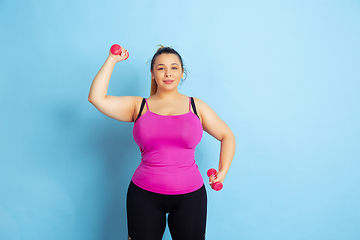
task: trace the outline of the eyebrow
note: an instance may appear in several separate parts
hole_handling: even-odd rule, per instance
[[[173,63],[170,65],[178,65],[179,66],[177,63]],[[164,64],[158,64],[157,67],[161,65],[166,65]]]

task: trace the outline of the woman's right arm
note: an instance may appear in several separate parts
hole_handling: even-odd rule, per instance
[[[89,94],[88,99],[98,110],[107,116],[116,119],[120,121],[129,122],[133,122],[134,120],[135,111],[138,107],[141,102],[142,98],[134,96],[122,96],[120,97],[107,95],[108,87],[113,70],[116,63],[124,60],[126,53],[124,56],[118,55],[114,55],[109,52],[109,56],[102,67],[97,74],[94,79],[91,86]],[[127,50],[122,48],[123,52]]]

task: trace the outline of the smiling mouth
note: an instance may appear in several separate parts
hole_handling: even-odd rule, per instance
[[[167,84],[170,84],[175,81],[173,80],[164,80],[163,82]]]

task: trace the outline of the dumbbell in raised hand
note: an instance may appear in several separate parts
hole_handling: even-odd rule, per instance
[[[212,184],[212,188],[217,191],[219,191],[223,188],[223,184],[220,182],[216,182]],[[217,171],[213,168],[209,169],[207,172],[207,176],[209,177],[213,175],[214,175],[216,179],[216,177]]]
[[[121,46],[117,44],[116,44],[112,45],[112,46],[110,50],[113,55],[121,55],[122,53]],[[127,51],[125,52],[126,56],[124,60],[127,60],[129,56],[129,52]]]

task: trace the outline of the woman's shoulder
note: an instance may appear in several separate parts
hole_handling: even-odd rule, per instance
[[[208,105],[202,100],[198,98],[194,97],[192,97],[196,105],[196,106],[203,107],[208,107]]]
[[[212,108],[206,103],[202,100],[198,98],[194,97],[193,97],[195,104],[199,114],[203,117],[206,116],[214,116],[212,115],[216,114]]]
[[[122,99],[122,101],[126,101],[126,102],[135,104],[135,105],[139,103],[141,103],[141,102],[143,98],[144,97],[138,96],[122,96],[117,98]]]

